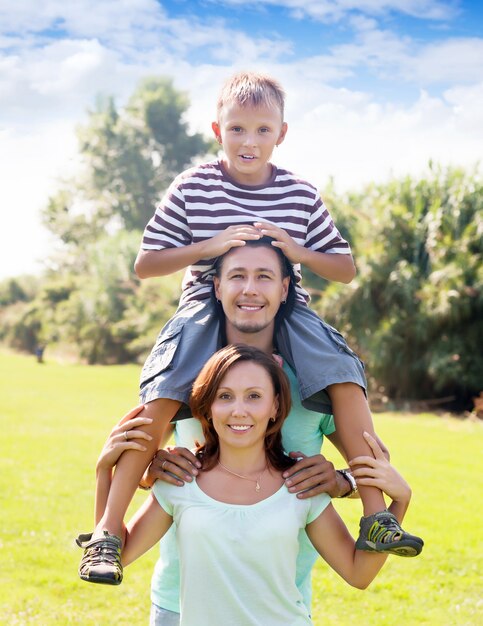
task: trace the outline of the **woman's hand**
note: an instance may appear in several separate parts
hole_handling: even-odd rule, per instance
[[[150,441],[152,437],[138,428],[144,425],[152,423],[152,419],[148,417],[136,417],[144,409],[144,405],[139,405],[127,413],[113,429],[105,443],[99,456],[96,467],[97,471],[111,469],[115,466],[119,458],[124,451],[130,449],[144,451],[147,449],[142,444],[142,440]]]
[[[359,456],[349,462],[349,466],[365,466],[350,470],[359,486],[368,486],[377,487],[390,497],[394,502],[409,503],[411,496],[411,489],[404,479],[389,462],[385,457],[381,448],[375,439],[368,433],[364,431],[364,437],[373,451],[374,457],[368,456]]]

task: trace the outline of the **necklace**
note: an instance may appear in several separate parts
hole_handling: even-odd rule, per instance
[[[253,479],[243,475],[236,473],[229,469],[225,466],[219,461],[218,460],[218,464],[226,471],[231,474],[243,479],[248,480],[255,483],[255,492],[259,492],[261,488],[261,477],[264,472],[266,468],[266,466],[264,469],[260,474],[257,479]]]

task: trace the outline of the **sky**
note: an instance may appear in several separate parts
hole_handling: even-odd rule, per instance
[[[85,123],[98,94],[113,95],[121,108],[142,78],[153,75],[170,76],[176,87],[188,93],[191,105],[186,117],[191,131],[210,134],[217,94],[224,79],[239,69],[268,72],[281,81],[287,93],[286,119],[289,129],[285,143],[274,153],[274,161],[304,177],[321,188],[332,178],[337,190],[358,189],[370,181],[383,182],[394,176],[425,176],[429,162],[472,168],[483,159],[483,3],[473,0],[95,0],[17,0],[0,0],[0,278],[38,272],[57,243],[41,224],[40,212],[64,179],[75,174],[79,166],[76,126]]]

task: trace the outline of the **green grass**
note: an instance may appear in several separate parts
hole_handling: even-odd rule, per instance
[[[39,366],[32,357],[0,352],[0,624],[17,625],[144,625],[148,624],[150,579],[157,552],[155,548],[126,571],[125,582],[119,587],[90,586],[78,580],[76,571],[81,552],[74,544],[76,533],[91,530],[95,460],[108,431],[123,412],[137,402],[138,366],[93,367],[48,363]],[[483,622],[482,589],[481,500],[482,487],[481,424],[426,415],[383,414],[375,417],[377,430],[391,450],[393,460],[411,484],[415,496],[404,527],[425,538],[425,550],[416,560],[390,557],[382,573],[369,590],[362,592],[349,588],[320,561],[314,573],[314,625],[473,625]],[[335,504],[355,534],[361,510],[359,502],[339,501]],[[139,493],[132,507],[137,507],[145,496]],[[336,460],[336,455],[328,444],[326,453]]]

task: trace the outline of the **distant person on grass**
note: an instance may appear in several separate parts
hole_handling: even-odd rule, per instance
[[[281,440],[281,428],[290,408],[290,384],[282,369],[272,357],[250,345],[232,345],[214,354],[205,365],[194,383],[190,404],[193,415],[201,422],[205,443],[199,447],[196,456],[201,465],[197,478],[180,489],[165,482],[157,481],[148,500],[123,531],[123,565],[129,564],[152,546],[175,524],[181,565],[180,626],[211,626],[219,624],[234,626],[275,626],[312,624],[309,611],[295,583],[300,534],[304,529],[319,554],[349,584],[362,589],[367,587],[383,566],[387,555],[357,550],[354,541],[330,502],[329,494],[320,494],[311,498],[296,498],[286,490],[283,473],[296,462],[284,453]],[[390,506],[390,510],[401,522],[409,502],[410,492],[403,480],[393,475],[390,481],[398,494]],[[98,502],[106,501],[111,469],[107,467],[98,473]],[[375,440],[367,436],[367,440],[377,460],[385,460]],[[355,459],[355,463],[375,464],[372,457]]]
[[[128,450],[118,462],[105,512],[95,529],[93,539],[112,544],[120,534],[123,517],[140,479],[156,450],[170,421],[182,417],[193,381],[206,360],[218,347],[219,323],[210,298],[214,259],[228,250],[264,235],[271,236],[293,264],[299,281],[301,263],[328,280],[351,282],[355,272],[349,246],[340,235],[314,187],[270,163],[273,149],[284,140],[287,130],[284,114],[284,93],[279,84],[271,78],[257,74],[239,73],[226,82],[218,102],[218,119],[212,126],[215,136],[224,149],[224,158],[187,170],[174,181],[146,228],[135,268],[141,277],[165,275],[187,267],[179,309],[162,331],[144,368],[141,383],[141,400],[145,405],[144,414],[154,420],[143,428],[152,437],[143,453]],[[276,339],[278,350],[296,372],[302,401],[307,408],[333,414],[338,435],[348,459],[371,453],[363,433],[375,434],[365,394],[366,383],[362,364],[339,333],[317,317],[307,306],[308,295],[297,282],[297,301],[290,315],[280,326]],[[365,516],[357,546],[361,550],[389,552],[409,556],[406,544],[415,540],[387,513],[381,489],[365,485],[360,491]],[[100,558],[93,564],[87,551],[80,569],[82,579],[94,582],[122,582],[121,561]],[[250,316],[259,307],[244,307],[239,310],[240,315]]]

